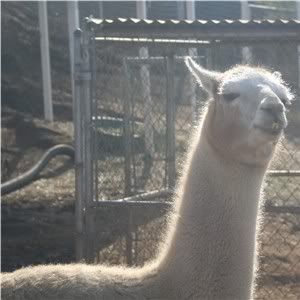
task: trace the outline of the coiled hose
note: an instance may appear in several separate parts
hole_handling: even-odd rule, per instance
[[[54,146],[47,150],[35,165],[29,170],[23,174],[2,184],[1,187],[1,195],[8,194],[21,188],[36,180],[40,172],[44,169],[51,159],[58,155],[66,155],[70,157],[74,162],[75,155],[75,151],[73,147],[69,145],[63,144],[58,145]]]

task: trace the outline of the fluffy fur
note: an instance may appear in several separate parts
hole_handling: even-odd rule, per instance
[[[287,125],[284,106],[291,98],[291,94],[280,77],[262,69],[240,66],[223,73],[211,72],[200,67],[188,57],[186,64],[199,83],[213,98],[208,104],[202,116],[202,120],[194,134],[181,179],[177,188],[174,208],[171,214],[168,234],[161,247],[159,257],[153,262],[142,268],[132,268],[114,267],[80,264],[39,266],[25,268],[2,275],[2,299],[188,299],[251,299],[253,292],[253,284],[255,271],[256,237],[261,190],[264,176],[283,128]]]

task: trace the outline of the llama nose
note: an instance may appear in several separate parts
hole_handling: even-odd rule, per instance
[[[267,97],[263,99],[260,109],[263,110],[270,112],[273,115],[277,117],[278,116],[282,114],[285,110],[284,104],[278,99],[274,97],[269,98]]]
[[[278,126],[284,129],[287,125],[287,119],[285,113],[285,107],[283,103],[276,97],[266,97],[266,99],[265,97],[261,103],[260,108],[260,109],[270,115],[274,126]]]

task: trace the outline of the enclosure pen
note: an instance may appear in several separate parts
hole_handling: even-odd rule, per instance
[[[196,110],[200,110],[208,96],[204,91],[194,86],[189,75],[183,68],[183,58],[192,53],[196,61],[206,67],[222,70],[243,62],[243,47],[251,47],[253,65],[261,65],[281,71],[283,78],[292,84],[292,88],[299,96],[299,74],[297,48],[300,42],[300,20],[255,21],[230,20],[210,21],[198,20],[190,21],[119,19],[112,20],[87,18],[82,29],[75,32],[75,76],[74,119],[76,162],[76,224],[77,236],[76,251],[77,259],[92,262],[105,261],[110,253],[112,262],[140,265],[155,255],[155,246],[150,243],[151,238],[156,245],[160,236],[165,223],[164,216],[170,206],[176,179],[181,170],[180,165],[198,114]],[[300,205],[299,175],[300,163],[299,147],[290,133],[283,143],[279,161],[267,175],[265,212],[266,216],[260,249],[273,253],[272,246],[279,247],[273,239],[266,240],[263,236],[277,235],[276,224],[280,220],[292,227],[299,223]],[[260,300],[287,296],[294,279],[288,276],[300,277],[299,272],[291,264],[286,272],[286,265],[274,262],[265,252],[261,264]],[[121,221],[121,239],[111,240],[101,229],[101,221],[96,215],[103,209],[111,219],[114,225]],[[300,237],[298,231],[295,242],[289,241],[285,237],[280,252],[285,260],[290,260],[299,264]],[[270,280],[288,282],[274,292],[267,286]],[[139,55],[141,47],[147,47],[148,54],[144,57]],[[154,237],[144,236],[150,233],[148,227],[154,229]],[[293,108],[299,113],[300,105],[295,101]],[[105,245],[111,245],[108,252],[103,251],[103,240]],[[147,252],[142,243],[151,244]],[[286,192],[280,191],[280,185]]]

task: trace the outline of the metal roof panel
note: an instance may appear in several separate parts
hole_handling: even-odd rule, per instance
[[[142,22],[148,24],[155,24],[153,23],[165,24],[169,23],[176,24],[198,24],[196,23],[205,24],[224,24],[228,25],[233,24],[272,24],[276,23],[287,24],[300,24],[300,20],[292,19],[288,20],[282,19],[265,19],[261,20],[255,19],[248,20],[238,19],[232,20],[234,19],[206,20],[201,19],[189,20],[180,20],[168,19],[164,20],[160,19],[149,19],[127,18],[105,19],[100,19],[92,17],[88,17],[90,18],[86,18],[86,22],[91,23],[99,24],[106,23],[112,23],[116,24],[121,23],[136,23]]]
[[[128,18],[106,19],[99,19],[90,17],[86,19],[87,28],[92,27],[98,36],[124,37],[151,38],[184,39],[188,39],[192,38],[196,39],[221,40],[233,40],[238,41],[253,40],[282,40],[287,39],[300,40],[300,20],[286,20],[280,19],[272,20],[268,19],[260,20],[255,19],[249,20],[243,20],[239,19],[235,20],[230,19],[214,20],[204,20],[200,19],[192,20],[176,20],[172,19],[166,20],[159,20]]]

